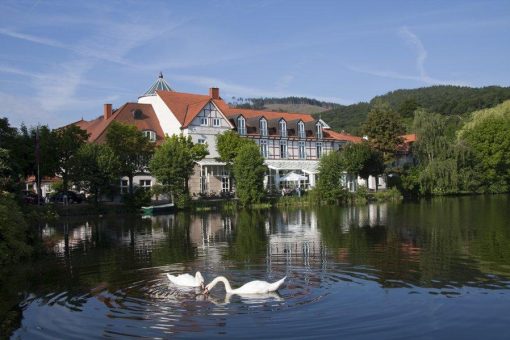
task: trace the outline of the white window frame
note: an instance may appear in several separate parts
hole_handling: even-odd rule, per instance
[[[221,118],[213,118],[213,126],[216,127],[220,127],[221,125]]]
[[[129,180],[121,179],[120,184],[120,190],[121,194],[127,194],[129,191]]]
[[[139,187],[144,190],[149,190],[152,186],[152,180],[148,179],[143,179],[139,180]]]
[[[317,158],[320,158],[323,154],[323,146],[321,142],[317,142],[316,144],[316,148]]]
[[[260,140],[259,144],[260,148],[261,155],[265,158],[268,158],[268,141],[266,140]]]
[[[282,137],[287,137],[287,125],[286,121],[282,119],[279,123],[280,135]]]
[[[287,159],[288,157],[288,145],[287,140],[280,140],[280,158],[283,159]]]
[[[299,158],[302,159],[306,159],[306,146],[305,141],[300,141],[298,142]]]
[[[238,133],[241,135],[246,135],[246,123],[244,117],[240,116],[242,117],[238,117]]]
[[[316,124],[317,138],[318,139],[322,139],[323,137],[323,133],[322,124],[318,123]]]
[[[200,126],[209,126],[209,118],[207,117],[200,117]]]
[[[267,137],[268,133],[267,120],[265,119],[261,119],[259,123],[260,127],[260,135],[264,137]]]
[[[298,124],[298,132],[299,138],[304,138],[306,137],[305,130],[305,126],[303,122],[301,120]]]
[[[155,142],[156,140],[156,132],[152,130],[143,130],[142,133],[144,136],[144,137],[148,138],[151,142]]]

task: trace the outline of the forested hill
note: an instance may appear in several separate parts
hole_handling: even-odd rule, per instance
[[[244,108],[263,110],[263,109],[275,111],[297,112],[304,113],[308,113],[312,114],[330,110],[341,106],[340,104],[321,101],[304,97],[265,98],[239,98],[233,97],[230,105],[237,107]]]
[[[505,87],[493,86],[480,88],[476,88],[455,86],[432,86],[423,88],[404,90],[398,90],[390,92],[384,95],[374,97],[369,103],[363,102],[357,104],[347,105],[341,105],[331,110],[320,113],[321,118],[325,120],[333,129],[346,131],[355,134],[359,134],[363,123],[372,104],[379,100],[389,103],[393,109],[400,113],[403,118],[409,122],[412,118],[414,110],[420,107],[432,112],[436,112],[445,115],[461,115],[481,109],[495,106],[510,98],[510,87]]]

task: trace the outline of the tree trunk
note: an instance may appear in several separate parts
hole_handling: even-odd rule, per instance
[[[63,191],[66,192],[67,192],[68,188],[68,177],[66,172],[63,172],[62,175],[63,184],[62,188],[63,186]]]
[[[128,177],[129,187],[129,194],[132,195],[133,193],[133,175],[129,175]]]

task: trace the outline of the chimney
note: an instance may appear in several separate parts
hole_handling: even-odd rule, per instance
[[[104,120],[108,120],[112,115],[112,104],[104,104],[103,114],[104,116]]]
[[[219,88],[213,87],[209,89],[209,96],[213,98],[214,99],[220,99],[219,92]]]

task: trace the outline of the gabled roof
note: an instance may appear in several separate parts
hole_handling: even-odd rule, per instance
[[[172,91],[172,90],[168,84],[163,78],[163,75],[160,71],[160,74],[158,78],[149,89],[145,92],[143,96],[151,96],[156,95],[157,90],[158,91]]]
[[[138,130],[153,130],[156,134],[156,142],[158,143],[164,140],[164,134],[157,117],[151,104],[130,103],[126,103],[118,109],[114,111],[109,119],[104,119],[104,115],[90,121],[81,120],[73,124],[85,130],[89,133],[88,142],[98,142],[100,143],[105,141],[106,131],[111,122],[116,121],[122,123],[136,126]],[[134,119],[134,112],[139,109],[142,113],[139,119]]]
[[[185,129],[209,102],[211,102],[215,104],[221,112],[225,113],[224,109],[229,107],[222,99],[214,99],[208,95],[203,95],[165,91],[157,91],[157,94],[164,102],[168,106],[182,126]]]

